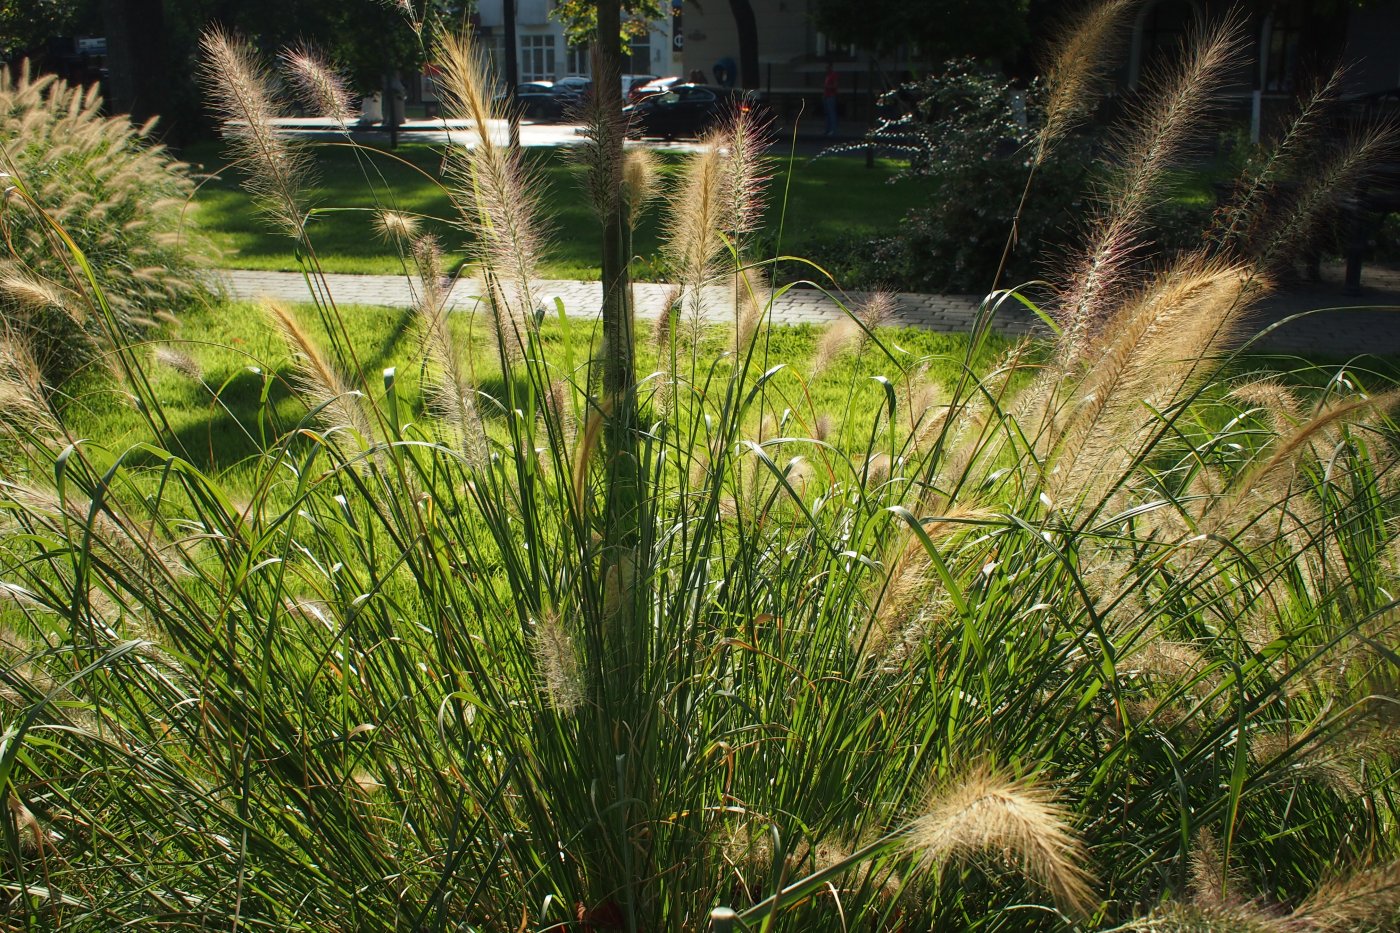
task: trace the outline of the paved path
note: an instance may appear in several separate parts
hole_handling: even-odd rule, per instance
[[[1322,282],[1289,286],[1272,295],[1252,314],[1259,329],[1278,324],[1258,345],[1271,352],[1343,357],[1366,353],[1400,355],[1400,270],[1372,267],[1364,271],[1362,293],[1350,296],[1340,287],[1341,269],[1324,267]],[[969,331],[976,314],[980,296],[901,293],[894,296],[894,311],[888,322],[952,333]],[[403,276],[328,274],[325,280],[337,303],[403,307],[412,304],[415,284]],[[265,297],[287,301],[307,301],[307,285],[301,274],[232,270],[221,273],[232,297],[246,299]],[[781,324],[826,324],[844,315],[833,298],[814,288],[792,288],[773,299],[772,322]],[[570,316],[595,319],[600,314],[601,288],[598,282],[546,280],[537,283],[539,297],[548,304],[557,296]],[[995,330],[1016,337],[1043,330],[1043,325],[1025,308],[1007,301],[993,319]],[[639,282],[634,289],[637,312],[640,317],[656,317],[674,286]],[[705,317],[720,321],[732,319],[734,289],[714,286],[705,295]],[[476,306],[474,283],[466,279],[457,284],[449,300],[452,307],[466,309]],[[848,307],[858,307],[868,296],[864,293],[849,293],[842,298]],[[1308,316],[1288,323],[1279,323],[1299,313]]]
[[[980,300],[977,296],[902,293],[895,296],[895,308],[888,323],[922,327],[939,332],[961,332],[970,328]],[[325,281],[337,303],[405,307],[413,302],[417,284],[404,276],[328,274]],[[790,288],[773,298],[771,320],[779,324],[828,324],[844,316],[836,300],[815,288]],[[310,292],[301,274],[232,270],[224,272],[231,296],[246,299],[264,297],[287,301],[306,301]],[[601,312],[601,283],[569,280],[542,280],[536,284],[540,300],[549,306],[558,297],[571,317],[596,318]],[[636,283],[633,291],[638,317],[653,318],[659,314],[676,286],[656,283]],[[704,316],[711,321],[732,320],[735,288],[712,285],[704,294]],[[998,316],[998,330],[1017,336],[1030,333],[1036,325],[1033,315],[1019,308]],[[474,308],[477,302],[475,282],[463,279],[454,287],[448,306],[460,309]],[[868,293],[852,292],[841,298],[853,310],[868,299]]]

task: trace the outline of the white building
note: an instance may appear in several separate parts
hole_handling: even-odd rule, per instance
[[[553,0],[515,0],[519,78],[521,82],[544,80],[556,81],[567,76],[588,76],[591,72],[588,46],[570,46],[565,39],[563,27],[550,15],[554,6]],[[628,73],[664,76],[680,73],[681,58],[679,46],[673,42],[672,19],[668,17],[653,21],[646,37],[631,41],[631,62],[624,70]],[[504,51],[505,33],[502,0],[478,0],[476,14],[473,18],[480,39],[490,47],[497,75],[504,75]]]

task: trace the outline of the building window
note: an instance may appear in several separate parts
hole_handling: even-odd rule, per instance
[[[1263,65],[1262,86],[1264,91],[1291,92],[1295,89],[1295,78],[1302,39],[1302,29],[1295,8],[1284,12],[1279,12],[1269,18],[1266,35],[1266,51]]]
[[[1179,55],[1188,32],[1200,13],[1195,0],[1159,0],[1143,8],[1134,26],[1127,74],[1129,88],[1137,88],[1144,77]]]
[[[553,80],[556,74],[555,67],[555,43],[553,35],[527,35],[520,37],[520,59],[519,64],[520,80],[524,82],[534,81]]]
[[[649,35],[632,39],[630,45],[629,74],[651,74],[651,50],[650,39]]]
[[[1170,56],[1178,56],[1185,42],[1187,33],[1197,13],[1192,4],[1183,0],[1155,4],[1148,12],[1143,22],[1141,36],[1142,62],[1149,66]]]
[[[577,76],[588,77],[591,73],[591,46],[586,43],[576,45],[569,45],[567,49],[566,62],[566,75],[571,76]]]

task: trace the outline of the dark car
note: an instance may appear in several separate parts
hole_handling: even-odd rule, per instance
[[[553,100],[557,113],[565,119],[577,116],[586,104],[592,93],[593,84],[591,80],[583,77],[571,76],[555,82],[553,88]]]
[[[631,102],[637,99],[639,89],[658,80],[657,76],[652,74],[622,74],[621,79],[621,95],[624,102]]]
[[[655,79],[646,83],[634,86],[628,91],[627,98],[628,103],[635,103],[641,100],[669,90],[674,86],[681,83],[682,79],[678,76],[669,76]]]
[[[555,120],[561,115],[555,98],[555,90],[553,82],[548,81],[525,82],[516,86],[515,98],[521,117],[528,119],[545,120]],[[497,97],[498,106],[504,104],[504,93]]]
[[[632,135],[670,139],[682,136],[698,136],[735,111],[746,110],[759,105],[753,92],[740,89],[694,84],[679,84],[662,93],[653,95],[625,108],[624,113],[629,117],[629,129]]]

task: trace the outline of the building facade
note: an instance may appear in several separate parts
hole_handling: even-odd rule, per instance
[[[565,77],[588,76],[592,73],[588,45],[576,46],[567,43],[562,25],[551,16],[554,5],[552,0],[515,0],[519,81],[556,81]],[[673,38],[672,16],[652,21],[645,38],[632,40],[628,73],[663,76],[679,73],[680,56]],[[478,0],[473,20],[478,36],[490,51],[497,75],[504,74],[505,25],[502,0]]]
[[[1400,87],[1400,0],[1316,3],[1305,0],[1257,0],[1246,5],[1246,48],[1234,86],[1226,94],[1243,102],[1260,99],[1265,110],[1290,98],[1320,70],[1338,62],[1347,62],[1346,93],[1359,95]],[[938,65],[921,57],[915,48],[880,59],[859,48],[833,46],[812,24],[812,0],[751,0],[758,34],[759,87],[785,116],[819,107],[822,82],[829,60],[840,76],[843,116],[866,119],[874,99],[881,91]],[[1196,21],[1225,15],[1241,6],[1238,0],[1143,0],[1131,18],[1117,83],[1120,94],[1131,94],[1148,78],[1157,59],[1172,54]],[[733,75],[739,56],[738,30],[728,3],[712,0],[699,4],[686,0],[683,15],[683,75],[700,72],[713,81],[716,70]],[[917,15],[918,0],[910,0],[911,15]],[[1051,3],[1040,4],[1053,15]]]
[[[813,25],[811,0],[751,0],[757,26],[759,77],[758,88],[783,119],[820,118],[822,88],[828,62],[838,73],[843,118],[867,118],[873,113],[876,96],[911,75],[931,66],[912,49],[903,49],[891,55],[877,56],[855,47],[833,44]],[[703,74],[708,82],[732,80],[738,69],[739,51],[738,29],[728,3],[710,0],[699,6],[687,0],[683,12],[683,59],[681,75]]]

